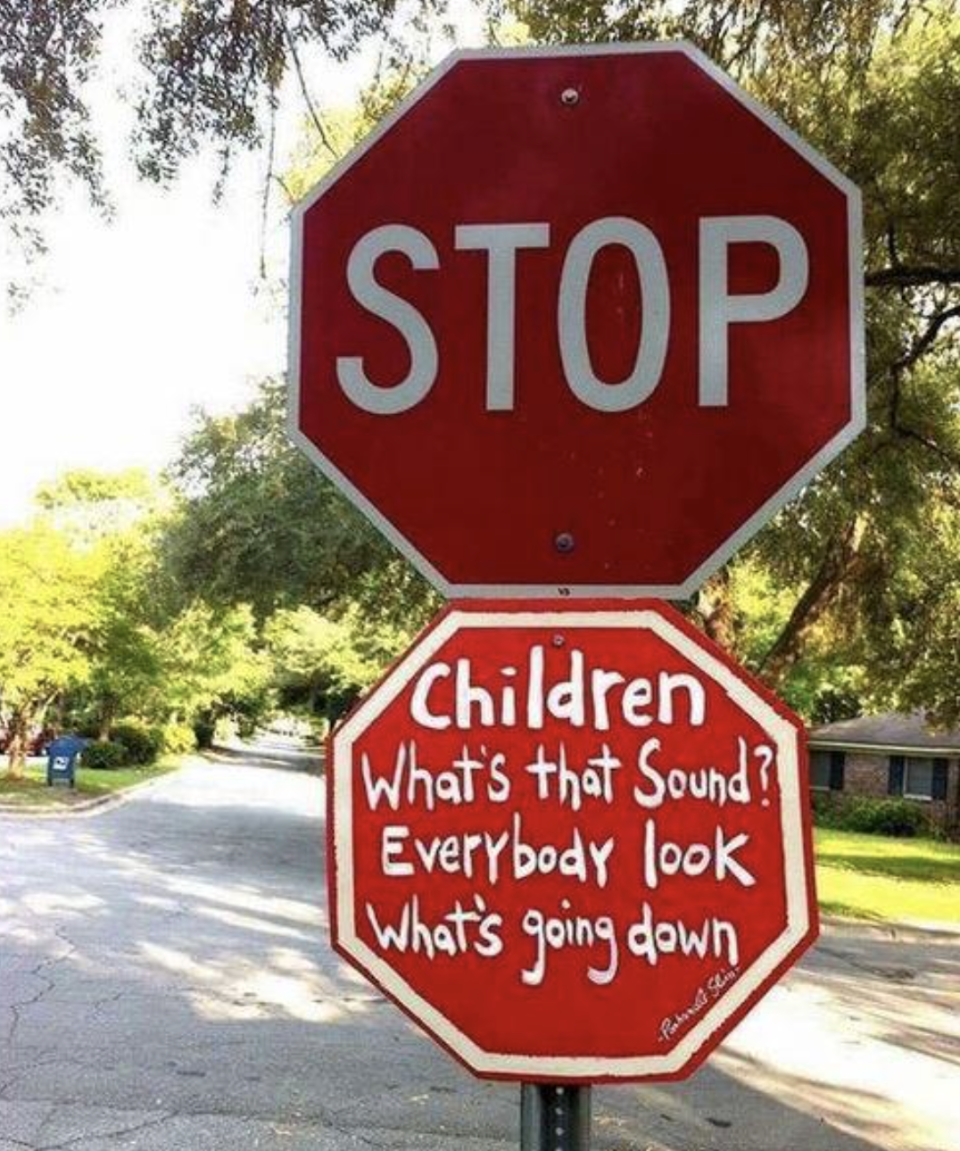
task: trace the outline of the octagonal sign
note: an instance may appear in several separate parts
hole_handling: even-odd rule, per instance
[[[444,612],[332,736],[329,758],[330,896],[335,947],[473,1071],[486,1077],[578,1082],[682,1077],[690,1072],[817,936],[803,726],[787,709],[672,609],[656,601],[462,603]]]
[[[663,44],[456,53],[315,188],[294,212],[291,284],[290,373],[292,435],[317,464],[446,595],[688,594],[848,442],[864,425],[859,194],[849,181],[689,45]]]

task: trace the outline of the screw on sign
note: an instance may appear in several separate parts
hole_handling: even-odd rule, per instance
[[[654,601],[466,602],[446,609],[333,735],[330,748],[331,898],[335,947],[479,1076],[559,1083],[675,1078],[687,1075],[816,937],[803,727],[799,720],[673,609]]]
[[[689,45],[665,44],[456,53],[298,206],[294,214],[290,344],[291,428],[302,448],[444,593],[452,595],[594,593],[687,595],[852,439],[864,424],[859,194],[842,175]]]

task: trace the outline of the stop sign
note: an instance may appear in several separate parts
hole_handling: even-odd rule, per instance
[[[689,45],[669,44],[457,53],[312,191],[294,212],[290,357],[291,423],[294,436],[314,461],[446,595],[595,593],[687,595],[863,427],[859,195],[842,175]]]
[[[688,1074],[817,935],[802,724],[788,710],[670,607],[653,601],[511,601],[491,605],[471,601],[446,609],[333,735],[328,755],[329,879],[334,946],[466,1065],[481,1076],[570,1082],[679,1077]]]

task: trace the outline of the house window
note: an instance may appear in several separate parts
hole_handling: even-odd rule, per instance
[[[844,784],[844,768],[845,756],[842,751],[811,750],[810,757],[810,782],[812,790],[833,791],[843,790]]]
[[[811,787],[815,790],[830,790],[830,753],[825,751],[812,751],[810,757],[810,777]]]
[[[934,763],[933,759],[907,757],[904,761],[903,795],[908,798],[921,799],[931,799],[933,795]]]

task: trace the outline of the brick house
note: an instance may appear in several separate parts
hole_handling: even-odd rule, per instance
[[[839,796],[902,797],[925,806],[932,824],[955,836],[960,832],[960,731],[936,732],[928,730],[921,714],[908,715],[894,713],[837,722],[813,729],[809,734],[811,787],[815,791]]]

